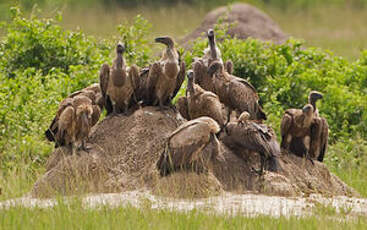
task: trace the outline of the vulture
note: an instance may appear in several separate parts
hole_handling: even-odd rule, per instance
[[[219,143],[216,137],[216,133],[220,132],[220,128],[216,121],[209,117],[201,117],[187,122],[183,124],[170,134],[166,141],[166,146],[157,163],[157,167],[161,176],[166,176],[175,171],[186,169],[190,169],[198,172],[196,164],[204,166],[214,157],[219,156]]]
[[[315,91],[311,91],[308,98],[308,104],[303,109],[303,111],[298,109],[290,109],[286,110],[281,123],[282,147],[299,156],[305,156],[310,159],[316,159],[321,162],[322,162],[327,149],[328,141],[328,124],[325,118],[319,116],[318,110],[316,106],[317,100],[323,99],[323,95],[319,92]],[[308,113],[304,112],[308,109]],[[307,116],[307,119],[303,118]]]
[[[72,103],[67,105],[61,113],[57,121],[58,130],[55,136],[56,142],[60,145],[64,145],[72,147],[72,153],[74,154],[76,150],[75,147],[77,143],[81,143],[81,148],[86,151],[85,140],[88,138],[90,130],[92,126],[93,118],[93,108],[92,101],[87,97],[82,95],[78,95],[71,99]],[[98,109],[100,108],[96,105],[95,105]]]
[[[230,148],[239,149],[246,149],[250,151],[257,152],[260,154],[261,161],[261,165],[260,170],[254,170],[262,176],[265,166],[268,171],[278,172],[281,169],[278,160],[281,154],[280,147],[276,139],[276,136],[271,128],[263,124],[259,124],[254,121],[250,121],[250,114],[247,112],[243,112],[239,117],[238,121],[232,121],[228,123],[224,129],[224,133],[221,137],[221,139],[225,145],[226,145]]]
[[[198,118],[202,116],[207,116],[212,118],[219,124],[222,129],[226,122],[224,114],[222,112],[222,106],[219,99],[217,95],[209,91],[204,90],[198,85],[194,83],[194,75],[193,71],[189,71],[187,75],[188,80],[186,94],[187,92],[187,98],[188,112],[190,119],[194,119]]]
[[[173,39],[169,37],[159,37],[155,39],[155,42],[165,44],[167,48],[163,51],[161,59],[150,67],[149,70],[147,82],[147,91],[149,95],[145,104],[154,105],[159,105],[160,109],[164,109],[164,106],[170,105],[171,101],[175,95],[179,90],[183,82],[185,75],[184,71],[185,71],[184,63],[180,61],[180,56],[175,47]]]
[[[123,54],[125,51],[125,47],[120,42],[116,47],[116,57],[111,68],[107,64],[103,64],[100,71],[100,82],[102,94],[105,94],[105,102],[106,106],[107,114],[114,113],[122,113],[126,114],[128,110],[134,90],[134,84],[139,76],[139,71],[136,65],[132,65],[129,69],[125,64]]]
[[[301,109],[290,109],[286,110],[281,122],[281,136],[282,138],[281,147],[301,157],[305,155],[307,159],[311,159],[309,155],[311,138],[311,128],[314,118],[314,109],[311,104],[307,104]]]
[[[209,67],[208,71],[208,75],[212,76],[212,80],[214,84],[214,88],[215,92],[219,97],[220,101],[229,108],[229,113],[234,110],[239,114],[245,111],[249,112],[251,120],[267,120],[266,116],[261,107],[259,103],[259,97],[255,88],[247,81],[243,79],[234,76],[225,71],[223,64],[218,61],[214,61]]]
[[[219,49],[216,44],[215,40],[214,31],[211,29],[209,29],[207,34],[208,36],[208,47],[204,51],[204,56],[201,58],[195,58],[193,65],[193,69],[195,76],[195,83],[200,85],[204,89],[216,93],[214,85],[213,80],[208,74],[208,68],[212,62],[217,61],[220,63],[224,63],[221,57],[221,53]],[[229,60],[225,62],[225,68],[228,73],[231,74],[233,73],[233,62]]]
[[[88,98],[88,103],[92,104],[93,113],[92,115],[93,119],[92,126],[96,124],[100,118],[101,112],[104,106],[104,102],[102,96],[101,90],[98,84],[93,84],[81,90],[75,92],[70,95],[62,101],[61,101],[59,105],[58,110],[48,129],[45,131],[45,135],[48,140],[52,142],[56,142],[55,147],[58,147],[59,145],[63,145],[63,142],[58,142],[55,140],[55,136],[58,131],[58,121],[62,112],[69,106],[73,104],[73,99],[80,96]]]
[[[214,61],[218,61],[222,63],[223,63],[221,56],[221,53],[215,42],[215,37],[213,29],[209,29],[207,33],[208,41],[208,46],[204,51],[203,61],[206,66],[208,66]]]
[[[319,116],[319,113],[317,108],[316,105],[317,100],[322,99],[323,95],[319,92],[315,91],[311,91],[308,98],[308,103],[312,105],[314,110],[314,116],[313,123],[311,126],[311,136],[310,153],[310,157],[314,159],[316,159],[322,163],[327,149],[328,141],[328,124],[326,119],[322,117]]]

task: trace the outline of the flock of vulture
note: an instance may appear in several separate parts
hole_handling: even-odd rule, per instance
[[[276,171],[281,169],[278,160],[281,154],[281,148],[300,157],[305,157],[312,162],[317,159],[322,162],[327,148],[328,138],[328,125],[326,119],[320,117],[316,105],[316,101],[322,98],[322,94],[315,91],[310,92],[308,103],[301,109],[290,109],[286,110],[281,123],[281,131],[282,141],[280,146],[277,141],[273,129],[262,122],[268,118],[259,103],[259,97],[254,87],[247,81],[233,75],[233,63],[229,61],[223,62],[220,51],[216,44],[214,32],[211,28],[207,34],[209,43],[202,58],[198,58],[193,62],[192,69],[186,72],[185,65],[175,47],[174,41],[169,37],[158,37],[154,41],[166,45],[160,60],[146,68],[139,69],[136,65],[127,66],[123,56],[125,49],[124,45],[119,43],[116,47],[116,56],[111,67],[107,64],[103,64],[100,71],[100,84],[94,84],[72,94],[62,101],[52,122],[45,134],[48,140],[55,142],[55,146],[68,146],[74,155],[79,148],[89,151],[85,143],[91,129],[98,121],[102,110],[106,109],[107,116],[121,113],[126,115],[143,106],[158,106],[159,110],[173,109],[179,112],[187,121],[170,134],[166,141],[166,146],[157,163],[157,167],[163,177],[174,171],[189,167],[202,159],[202,151],[209,148],[210,158],[223,159],[219,147],[219,140],[232,150],[245,149],[251,152],[256,152],[260,154],[260,169],[252,169],[262,176],[263,170]],[[186,75],[187,79],[186,95],[179,98],[175,106],[170,103],[182,86]]]

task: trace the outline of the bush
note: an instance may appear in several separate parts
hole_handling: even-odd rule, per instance
[[[234,75],[247,79],[257,88],[270,121],[278,129],[283,112],[289,108],[301,108],[307,101],[308,93],[312,90],[318,90],[324,94],[324,98],[319,104],[320,114],[328,119],[332,140],[336,140],[340,137],[350,137],[360,133],[363,138],[367,138],[367,89],[366,85],[367,67],[366,51],[358,61],[351,63],[340,57],[335,56],[328,51],[312,48],[305,48],[302,41],[290,40],[286,43],[279,45],[267,43],[252,39],[243,40],[235,39],[225,39],[219,44],[224,60],[231,59],[234,63]],[[185,61],[191,62],[194,56],[200,55],[207,42],[202,40],[195,43],[192,54],[186,53]]]
[[[13,168],[22,161],[31,171],[43,164],[54,145],[46,141],[43,134],[53,117],[59,102],[72,92],[98,81],[98,72],[101,64],[106,61],[111,64],[114,53],[114,46],[118,40],[125,42],[127,49],[126,58],[129,64],[136,63],[141,67],[153,62],[153,52],[148,39],[151,32],[149,23],[140,16],[136,17],[132,25],[125,23],[117,28],[118,38],[100,41],[85,35],[81,31],[73,32],[62,29],[54,19],[39,19],[34,15],[29,19],[25,19],[17,8],[12,8],[13,19],[8,25],[4,25],[7,31],[0,45],[1,58],[0,69],[0,78],[2,85],[0,92],[0,157],[2,169]],[[306,102],[309,90],[320,90],[325,96],[319,105],[320,114],[328,119],[333,144],[336,140],[347,143],[332,145],[331,151],[338,154],[338,145],[347,146],[348,157],[331,154],[327,158],[330,165],[344,165],[352,154],[355,143],[351,139],[356,135],[363,141],[361,149],[365,149],[367,133],[367,51],[362,52],[360,59],[354,62],[349,62],[326,51],[313,48],[305,48],[302,41],[290,40],[281,46],[250,39],[246,40],[230,39],[225,35],[226,25],[217,25],[216,30],[224,60],[231,59],[234,63],[235,75],[248,79],[257,88],[270,123],[279,134],[279,126],[284,110],[292,107],[301,108]],[[194,57],[200,56],[207,45],[207,41],[200,39],[194,43],[193,50],[184,52],[184,59],[189,69]],[[338,156],[338,164],[334,164],[334,157]],[[179,94],[183,95],[185,86]]]
[[[21,12],[18,8],[13,7],[11,10],[11,22],[4,24],[6,31],[6,35],[0,45],[0,70],[5,73],[8,77],[15,77],[15,72],[32,67],[41,71],[43,75],[47,75],[52,69],[60,69],[63,73],[70,74],[70,66],[81,65],[91,68],[99,67],[109,53],[111,49],[95,42],[93,38],[85,36],[81,31],[76,32],[66,31],[59,26],[54,19],[40,19],[33,15],[28,19],[24,18]],[[58,16],[58,20],[61,20],[61,16]]]
[[[0,79],[2,87],[0,89],[0,153],[1,169],[7,169],[12,168],[22,162],[29,166],[28,170],[33,170],[42,165],[53,147],[52,143],[47,142],[44,137],[44,132],[50,123],[61,100],[73,92],[98,81],[98,72],[102,63],[107,62],[112,65],[112,58],[115,54],[114,49],[117,40],[125,41],[127,48],[127,54],[126,58],[129,63],[137,63],[145,66],[151,58],[152,51],[149,47],[148,41],[143,35],[149,33],[150,24],[138,15],[132,25],[125,24],[118,27],[119,39],[98,41],[92,37],[85,35],[82,31],[74,32],[65,30],[58,25],[56,20],[39,18],[34,15],[28,19],[24,18],[22,14],[18,8],[11,8],[12,18],[10,24],[4,25],[7,31],[0,45]]]

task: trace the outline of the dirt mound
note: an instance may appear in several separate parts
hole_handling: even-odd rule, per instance
[[[131,116],[118,116],[108,117],[99,123],[92,132],[88,142],[90,149],[89,153],[81,152],[77,155],[71,156],[67,148],[59,148],[54,151],[47,162],[47,171],[36,183],[32,192],[33,196],[40,197],[45,197],[57,194],[63,195],[96,192],[119,192],[140,189],[147,189],[158,195],[180,197],[202,197],[214,195],[223,191],[242,192],[256,192],[274,195],[292,196],[316,193],[330,195],[351,195],[358,196],[358,194],[329,172],[324,164],[316,162],[314,166],[309,162],[292,155],[283,154],[280,163],[284,171],[279,174],[268,172],[261,179],[251,168],[259,168],[259,157],[257,153],[245,152],[234,153],[221,143],[220,147],[226,160],[216,160],[211,164],[209,172],[200,174],[182,172],[173,174],[167,177],[161,178],[156,168],[156,163],[164,149],[165,138],[183,122],[183,118],[172,110],[159,111],[154,107],[146,107],[136,111]]]
[[[221,16],[229,15],[223,22],[231,23],[235,23],[234,27],[230,28],[228,32],[231,37],[236,37],[241,39],[245,39],[251,37],[259,39],[265,41],[271,41],[277,43],[281,43],[285,41],[287,37],[282,31],[276,23],[268,16],[262,12],[258,9],[248,4],[236,3],[238,4],[233,4],[230,8],[230,12],[228,7],[221,7],[214,10],[208,13],[199,27],[190,34],[185,37],[182,41],[185,47],[188,46],[189,42],[192,41],[201,36],[216,24]]]

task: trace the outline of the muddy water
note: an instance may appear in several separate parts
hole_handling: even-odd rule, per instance
[[[173,199],[154,196],[150,193],[146,191],[130,191],[132,192],[104,194],[89,195],[82,198],[82,202],[85,207],[96,208],[103,205],[113,207],[130,205],[134,207],[149,207],[153,209],[165,209],[185,212],[195,209],[210,213],[229,215],[241,215],[251,217],[259,215],[266,215],[274,217],[287,216],[304,216],[311,215],[317,204],[335,208],[336,212],[346,212],[350,215],[367,215],[367,199],[343,197],[342,196],[330,198],[322,197],[318,195],[312,195],[306,198],[300,197],[289,198],[274,196],[267,196],[255,194],[239,194],[225,193],[219,196],[202,199],[196,199],[192,200],[184,199]],[[47,208],[58,204],[55,199],[35,199],[27,197],[5,201],[0,203],[0,208],[6,208],[14,206],[37,207]],[[65,198],[66,203],[71,198]]]

